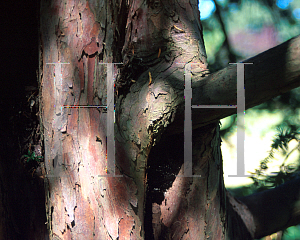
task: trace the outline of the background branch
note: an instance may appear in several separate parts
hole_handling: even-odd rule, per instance
[[[253,194],[245,197],[239,198],[239,200],[246,204],[248,208],[253,215],[254,223],[256,227],[254,235],[255,238],[260,238],[286,228],[299,224],[300,222],[300,178],[290,181],[275,188],[258,193]],[[240,215],[244,213],[241,212]]]

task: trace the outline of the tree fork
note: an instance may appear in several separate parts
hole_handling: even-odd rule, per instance
[[[41,112],[44,126],[45,146],[46,189],[47,193],[46,199],[48,223],[51,239],[83,238],[88,239],[145,239],[145,213],[148,172],[150,157],[154,155],[154,147],[160,147],[166,134],[180,134],[183,130],[184,102],[184,65],[191,62],[198,63],[192,67],[193,81],[193,104],[236,104],[236,75],[234,66],[204,78],[207,73],[207,65],[199,13],[196,0],[126,1],[71,1],[54,0],[41,2],[41,50],[40,69],[41,99],[42,107]],[[218,122],[220,118],[235,113],[232,109],[205,110],[192,112],[198,118],[194,121],[195,127],[193,141],[193,174],[202,175],[203,178],[185,178],[177,176],[168,190],[161,205],[156,202],[152,203],[153,234],[156,239],[169,236],[173,239],[205,239],[209,236],[213,239],[225,239],[227,233],[235,230],[226,226],[226,198],[224,186]],[[290,54],[284,69],[278,62],[268,63],[261,70],[266,72],[254,71],[254,66],[246,66],[254,72],[245,74],[246,106],[250,107],[291,88],[298,86],[299,78],[299,37],[284,45],[269,60],[263,53],[256,61],[271,61],[277,56],[282,60],[287,50]],[[61,111],[53,106],[59,102],[65,105],[106,105],[106,67],[97,63],[121,62],[125,63],[119,74],[116,70],[118,92],[115,97],[116,113],[115,136],[116,158],[116,174],[124,177],[98,177],[106,173],[106,117],[104,112],[95,108],[65,109]],[[62,70],[62,86],[53,80],[53,71],[47,64],[60,61],[71,63]],[[247,100],[247,89],[258,93],[256,98]],[[284,74],[271,75],[271,79],[263,74],[282,69]],[[274,88],[271,94],[264,96],[260,89]],[[248,83],[247,75],[253,76],[253,83]],[[248,231],[241,223],[241,232]],[[180,166],[179,175],[185,170]],[[280,82],[276,76],[284,77]]]

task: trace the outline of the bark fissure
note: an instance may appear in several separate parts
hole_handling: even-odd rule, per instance
[[[223,116],[233,114],[232,110],[212,109],[193,110],[193,174],[203,176],[186,178],[178,176],[183,174],[184,88],[185,65],[192,62],[193,104],[229,104],[236,104],[236,74],[232,66],[220,72],[204,78],[208,72],[199,14],[196,0],[126,1],[76,1],[42,1],[41,12],[41,41],[43,45],[43,80],[41,84],[45,133],[45,166],[47,173],[54,176],[47,176],[47,213],[51,239],[82,239],[200,239],[225,239],[233,230],[236,208],[227,215],[226,207],[230,205],[226,198],[223,181],[218,120]],[[116,156],[115,169],[117,176],[123,173],[123,177],[98,177],[112,171],[107,168],[106,147],[106,133],[107,123],[105,111],[93,108],[65,109],[61,111],[53,106],[60,96],[63,105],[107,105],[107,67],[98,63],[124,63],[114,68],[115,86],[115,142]],[[280,93],[277,86],[287,89],[298,84],[300,68],[292,66],[284,72],[287,81],[274,87],[272,94],[265,97],[262,92],[251,98],[247,106],[252,106]],[[71,63],[63,68],[63,84],[59,94],[54,94],[59,86],[54,84],[52,70],[45,64],[58,61]],[[258,81],[248,82],[246,77],[246,99],[248,89],[258,93]],[[298,39],[291,41],[293,50],[297,53]],[[297,54],[289,58],[298,64]],[[282,57],[287,46],[279,48]],[[255,72],[248,79],[260,78]],[[245,226],[241,223],[240,228],[244,232]],[[270,85],[270,78],[266,77],[266,82]]]

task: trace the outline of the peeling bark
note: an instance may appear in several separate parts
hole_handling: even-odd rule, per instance
[[[41,117],[44,129],[46,182],[46,200],[48,224],[51,239],[229,239],[234,230],[233,217],[235,213],[226,210],[230,203],[226,197],[224,186],[218,120],[222,114],[216,113],[201,116],[198,111],[197,127],[203,126],[193,131],[193,174],[201,175],[201,178],[186,178],[178,176],[183,173],[183,138],[184,68],[187,63],[193,62],[192,72],[197,82],[196,92],[203,90],[203,85],[213,93],[211,86],[216,86],[213,77],[204,79],[208,72],[199,13],[196,0],[140,0],[88,1],[42,0],[41,7],[40,41],[41,45],[40,72],[41,96]],[[98,177],[112,171],[106,160],[106,112],[101,108],[80,107],[76,108],[60,108],[61,105],[91,106],[98,105],[108,105],[106,76],[108,75],[106,66],[98,63],[120,63],[124,64],[114,68],[115,88],[115,138],[116,160],[116,174],[124,177]],[[240,220],[240,232],[250,236],[252,230]],[[155,177],[160,167],[171,168],[167,176]],[[157,184],[163,184],[157,197],[153,196]],[[56,71],[60,66],[62,70],[61,83]],[[225,91],[234,92],[231,81]],[[177,147],[176,154],[171,154],[173,145]],[[68,64],[58,66],[57,62]],[[213,98],[220,99],[215,95],[209,95]],[[235,97],[230,93],[231,101]],[[220,93],[220,98],[227,99]],[[200,92],[195,99],[200,97]]]
[[[42,98],[43,102],[42,116],[45,132],[45,147],[48,194],[47,201],[50,235],[66,240],[69,236],[80,236],[84,233],[85,237],[109,236],[115,240],[121,232],[137,239],[144,237],[144,210],[145,204],[147,159],[152,146],[158,141],[163,131],[174,117],[179,90],[168,86],[167,81],[177,81],[177,85],[183,86],[183,67],[174,62],[199,61],[198,68],[206,70],[206,61],[199,17],[199,11],[195,10],[196,2],[183,1],[179,3],[164,1],[107,2],[54,1],[41,3],[41,41],[43,52],[41,63]],[[106,69],[97,62],[115,62],[121,60],[124,64],[118,76],[116,103],[116,142],[117,150],[116,155],[117,173],[126,175],[122,179],[114,178],[97,178],[105,173],[105,154],[106,144],[104,140],[106,131],[105,120],[105,113],[94,108],[60,109],[54,106],[59,104],[68,105],[106,105],[105,87]],[[54,79],[53,66],[47,64],[60,61],[70,63],[63,66],[61,89]],[[192,48],[187,52],[187,41]],[[143,72],[136,72],[136,68],[141,68]],[[127,219],[125,226],[122,219]],[[95,140],[102,139],[101,144]]]

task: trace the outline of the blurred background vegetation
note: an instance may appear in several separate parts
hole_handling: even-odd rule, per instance
[[[224,164],[224,176],[226,188],[236,197],[243,196],[267,189],[273,188],[300,175],[300,87],[256,107],[246,110],[245,119],[246,138],[245,143],[245,173],[252,177],[227,177],[237,173],[236,144],[236,134],[238,127],[236,123],[236,114],[221,120],[222,149]],[[300,0],[199,0],[199,7],[204,33],[204,38],[210,70],[214,72],[228,66],[228,63],[239,62],[269,49],[300,34]],[[300,239],[300,226],[295,226],[262,239],[291,240]]]

